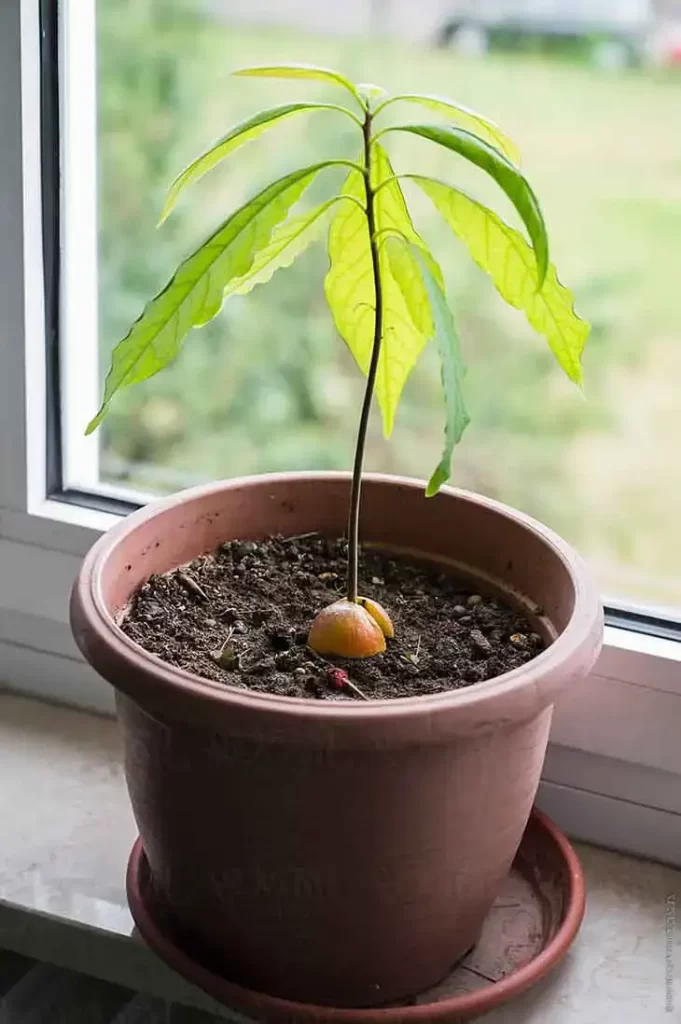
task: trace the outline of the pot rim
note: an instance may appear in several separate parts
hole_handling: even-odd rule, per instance
[[[252,475],[225,480],[190,488],[152,502],[127,516],[99,539],[86,556],[75,583],[72,598],[72,621],[81,626],[75,630],[77,643],[97,670],[104,650],[118,661],[125,660],[145,682],[145,687],[162,699],[161,688],[170,688],[206,704],[252,713],[260,711],[327,724],[371,721],[386,716],[405,718],[428,716],[444,709],[471,709],[500,695],[520,690],[534,691],[531,714],[537,708],[537,691],[546,689],[546,679],[560,674],[560,666],[573,660],[588,642],[592,645],[591,660],[595,660],[600,646],[602,605],[583,559],[553,531],[531,517],[497,501],[460,488],[442,487],[441,497],[452,496],[479,505],[535,534],[565,566],[574,587],[575,603],[570,620],[551,645],[526,664],[494,678],[467,687],[430,695],[372,700],[366,703],[324,702],[297,697],[259,693],[209,680],[167,663],[135,643],[123,632],[105,605],[102,592],[102,572],[120,540],[142,524],[173,507],[209,495],[251,486],[303,480],[332,481],[349,480],[349,472],[310,471]],[[368,473],[363,475],[363,483],[424,489],[422,480],[386,474]],[[96,633],[97,645],[84,643],[82,622]],[[121,686],[105,672],[116,687],[135,697],[134,687]],[[554,687],[550,687],[549,699],[540,703],[551,703]]]

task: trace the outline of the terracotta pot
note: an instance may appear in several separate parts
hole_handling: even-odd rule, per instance
[[[72,597],[72,624],[79,647],[96,670],[115,687],[125,738],[127,784],[152,874],[157,909],[181,940],[199,952],[207,966],[243,985],[286,998],[336,1007],[377,1005],[432,987],[473,944],[519,845],[539,781],[555,699],[563,688],[589,671],[601,645],[603,612],[582,560],[552,532],[523,515],[486,498],[450,489],[428,500],[419,482],[368,475],[363,489],[362,540],[434,559],[473,579],[477,590],[497,593],[522,606],[551,646],[526,666],[469,688],[426,697],[352,704],[275,697],[222,686],[167,665],[142,650],[117,627],[116,618],[134,590],[149,574],[167,571],[229,539],[314,531],[336,537],[344,532],[350,481],[346,474],[293,474],[230,481],[184,492],[136,512],[100,539],[85,560]]]

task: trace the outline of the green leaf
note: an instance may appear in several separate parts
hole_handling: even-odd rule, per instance
[[[363,106],[361,98],[354,84],[342,74],[333,70],[302,63],[294,63],[285,65],[269,66],[256,66],[236,70],[232,73],[237,76],[260,77],[270,77],[286,79],[301,79],[321,81],[341,86],[349,91],[359,103]]]
[[[231,215],[193,254],[181,263],[168,285],[149,303],[128,333],[114,348],[105,384],[102,406],[85,431],[89,434],[100,424],[115,393],[122,388],[149,378],[165,367],[177,356],[184,338],[191,328],[205,324],[220,311],[227,286],[235,278],[243,279],[251,267],[257,254],[269,243],[273,230],[286,216],[318,173],[337,161],[327,161],[294,172],[273,183]]]
[[[492,121],[470,109],[446,99],[435,96],[416,94],[406,94],[390,97],[375,111],[376,115],[390,104],[402,101],[417,104],[427,108],[449,119],[453,119],[459,123],[466,129],[479,136],[484,141],[497,148],[516,165],[520,165],[520,155],[519,150],[515,143]]]
[[[458,128],[427,125],[405,125],[387,128],[383,131],[397,130],[409,132],[435,142],[457,153],[485,171],[493,178],[510,199],[524,223],[533,244],[538,270],[538,287],[542,286],[548,267],[548,241],[546,229],[539,203],[529,184],[521,172],[494,148],[471,133]]]
[[[486,207],[449,185],[426,177],[409,175],[429,197],[454,232],[464,241],[476,263],[490,275],[498,291],[509,304],[524,311],[531,326],[545,337],[558,362],[570,379],[581,386],[582,380],[581,356],[590,328],[574,311],[572,293],[559,282],[555,266],[550,265],[544,282],[539,290],[536,265],[533,253],[523,236]]]
[[[282,105],[260,112],[237,125],[185,168],[178,176],[170,187],[159,223],[163,223],[175,206],[182,190],[189,185],[195,182],[212,169],[228,155],[244,144],[257,138],[268,128],[288,118],[297,113],[322,110],[332,110],[344,112],[359,124],[358,118],[346,108],[335,104],[301,102]]]
[[[367,108],[371,106],[371,101],[379,99],[387,95],[386,90],[382,87],[373,83],[358,83],[356,87],[358,94]]]
[[[459,338],[454,319],[441,286],[432,274],[430,267],[421,250],[415,246],[410,247],[420,270],[429,300],[441,362],[441,377],[445,400],[446,415],[445,426],[445,441],[441,459],[427,484],[426,497],[433,497],[449,478],[451,471],[451,460],[454,447],[458,444],[470,420],[464,402],[462,391],[462,382],[466,371],[460,350]]]
[[[246,294],[258,285],[267,283],[277,270],[291,265],[294,261],[322,232],[325,222],[325,215],[338,201],[357,202],[348,196],[336,196],[294,217],[290,217],[275,229],[268,244],[257,253],[250,269],[243,277],[232,279],[225,291],[225,297],[232,294]]]
[[[376,383],[376,395],[382,414],[385,436],[390,435],[402,389],[421,351],[433,332],[424,285],[417,265],[409,251],[406,259],[392,261],[387,246],[380,244],[379,249],[379,264],[383,298],[383,331]],[[353,203],[338,209],[330,226],[328,244],[330,267],[325,280],[325,293],[337,328],[364,374],[368,373],[374,338],[376,301],[367,215]],[[377,242],[395,234],[425,249],[424,243],[413,227],[401,189],[385,152],[379,144],[372,146],[371,180],[374,188],[386,182],[375,194],[375,219]],[[342,193],[363,200],[365,196],[363,174],[353,170],[346,180]]]

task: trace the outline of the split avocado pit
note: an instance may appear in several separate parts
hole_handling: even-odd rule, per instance
[[[335,606],[346,612],[344,597],[348,542],[316,536],[227,542],[216,551],[167,574],[152,576],[134,595],[120,624],[131,639],[168,663],[217,682],[265,693],[329,701],[388,699],[433,694],[473,685],[525,664],[544,649],[544,641],[525,615],[495,598],[479,594],[468,584],[431,563],[411,561],[381,550],[366,548],[361,552],[358,589],[364,600],[350,614],[361,620],[365,633],[380,650],[371,656],[325,653],[316,633],[321,621],[323,637],[336,620]]]
[[[386,610],[376,601],[361,597],[355,602],[345,599],[334,602],[321,610],[315,618],[308,636],[308,646],[319,654],[350,658],[364,658],[371,657],[386,650],[386,638],[394,638],[394,627]]]

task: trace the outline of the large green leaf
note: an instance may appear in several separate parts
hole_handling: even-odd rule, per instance
[[[449,478],[451,471],[451,461],[453,450],[460,440],[470,420],[464,402],[462,391],[462,383],[465,373],[465,366],[461,355],[459,339],[454,319],[441,286],[432,273],[428,262],[419,247],[411,246],[412,253],[419,267],[429,300],[441,362],[441,377],[445,400],[446,415],[445,424],[445,441],[441,459],[427,484],[426,496],[433,497]]]
[[[286,79],[298,79],[315,80],[342,86],[346,89],[363,105],[361,98],[354,84],[345,76],[333,70],[302,63],[291,63],[293,64],[257,66],[234,70],[233,75],[253,77],[272,77]]]
[[[559,282],[555,266],[550,265],[544,284],[539,288],[536,264],[532,250],[522,235],[486,207],[449,185],[426,177],[409,175],[429,197],[455,233],[464,241],[476,263],[490,275],[498,291],[509,304],[524,311],[533,328],[545,336],[554,355],[569,378],[578,384],[582,382],[581,355],[589,333],[589,325],[574,312],[572,293]]]
[[[341,201],[352,202],[361,209],[360,204],[349,196],[336,196],[294,217],[289,217],[273,231],[270,241],[256,255],[248,272],[240,278],[235,278],[226,286],[225,297],[232,294],[246,294],[256,286],[268,282],[277,270],[291,265],[294,261],[322,232],[326,222],[326,215],[334,205]]]
[[[170,186],[160,221],[162,223],[168,216],[175,206],[182,190],[199,179],[213,168],[228,155],[244,144],[255,139],[268,128],[298,113],[322,110],[331,110],[344,112],[359,124],[358,118],[346,108],[335,104],[300,102],[281,105],[261,112],[237,125],[185,168]]]
[[[205,324],[220,311],[226,288],[233,279],[244,279],[257,254],[269,243],[273,230],[285,217],[317,174],[324,168],[336,164],[336,161],[327,161],[294,172],[270,185],[233,214],[189,257],[181,263],[168,285],[149,303],[128,333],[114,348],[106,380],[102,405],[98,413],[88,426],[86,432],[91,433],[103,419],[114,395],[119,389],[149,378],[165,367],[177,356],[184,338],[191,328]]]
[[[410,102],[427,108],[449,119],[453,119],[467,129],[498,149],[516,165],[520,165],[520,154],[517,146],[493,121],[466,107],[436,96],[416,94],[405,94],[390,97],[377,108],[374,117],[390,104],[397,102]]]
[[[402,125],[386,128],[383,132],[396,130],[409,132],[435,142],[457,153],[488,173],[506,194],[517,210],[527,229],[533,245],[538,269],[538,283],[541,288],[548,268],[548,238],[542,213],[537,199],[531,187],[521,172],[494,148],[474,135],[462,129],[430,125]]]
[[[384,430],[387,437],[392,429],[396,410],[403,387],[423,347],[432,334],[432,326],[424,284],[413,256],[407,250],[407,259],[391,260],[388,246],[379,243],[379,262],[383,302],[382,342],[376,381],[376,395],[382,414]],[[368,372],[374,340],[376,302],[367,215],[353,203],[339,209],[331,223],[328,243],[330,266],[325,282],[325,292],[337,328],[364,374]],[[376,143],[372,148],[371,182],[375,189],[382,184],[375,195],[375,215],[377,243],[385,242],[393,233],[423,248],[424,244],[414,228],[401,190],[384,149]],[[365,196],[363,174],[352,170],[343,187],[343,194],[363,200]]]

